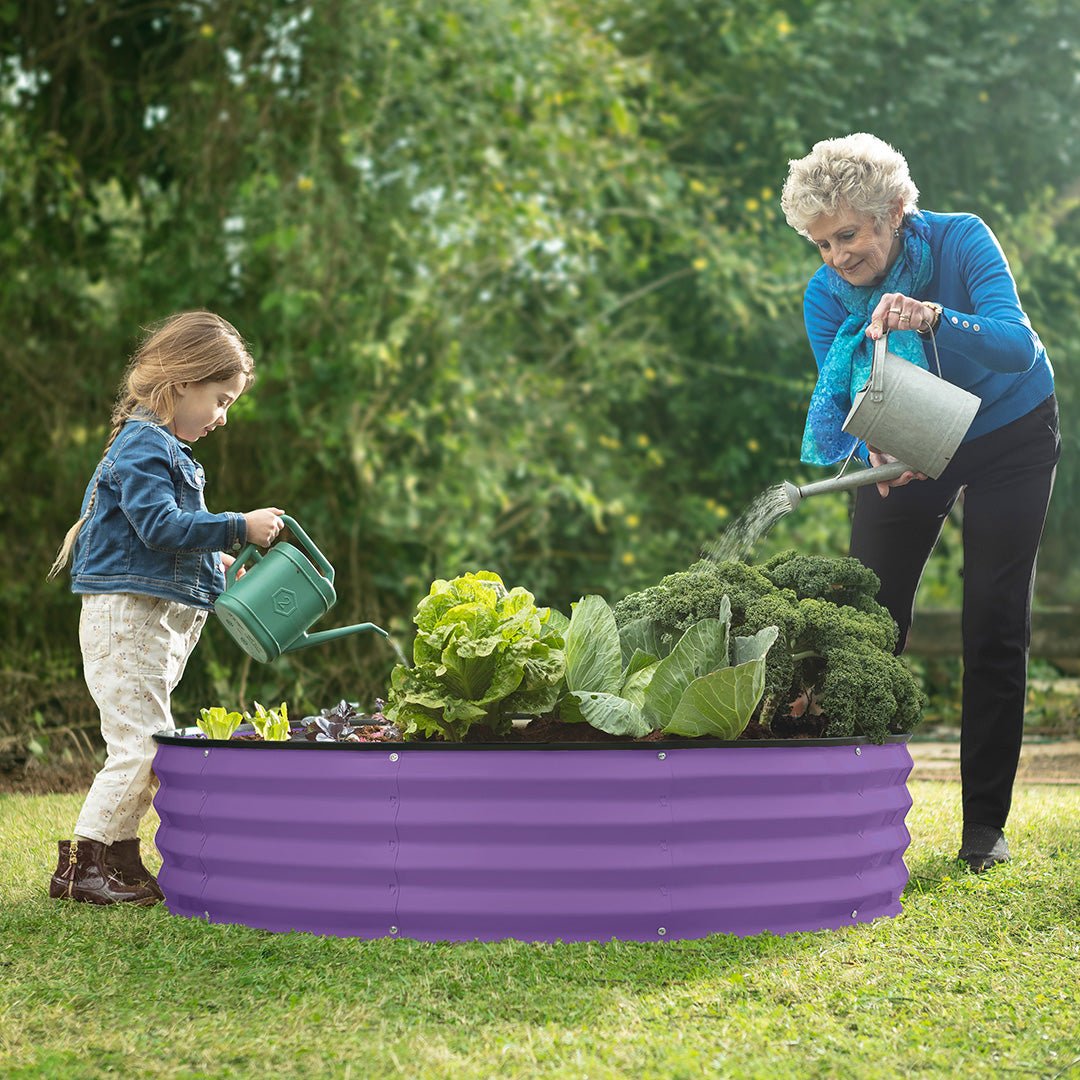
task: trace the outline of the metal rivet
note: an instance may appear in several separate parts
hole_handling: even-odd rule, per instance
[[[980,329],[980,325],[976,323],[977,324],[973,324],[972,328],[975,332],[979,332],[981,328]]]
[[[662,937],[666,935],[666,927],[659,927],[657,930],[657,934]]]
[[[666,753],[662,751],[658,753],[658,760],[662,760],[661,761],[666,759]]]
[[[210,752],[209,749],[204,749],[204,757],[208,757]]]
[[[208,922],[210,918],[208,911],[204,911],[204,917]]]
[[[388,929],[391,935],[397,935],[399,931],[397,926],[392,926]]]
[[[954,316],[951,318],[951,322],[955,325],[956,325],[960,322],[959,321],[958,317]]]
[[[964,328],[969,328],[970,324],[968,320],[963,320],[962,324]]]
[[[861,747],[856,746],[858,747],[855,747],[855,753],[857,756],[861,756]]]
[[[392,763],[398,761],[399,757],[398,753],[394,752],[389,755],[389,759]]]
[[[857,910],[853,910],[851,914],[852,919],[853,919],[857,918],[858,912]]]

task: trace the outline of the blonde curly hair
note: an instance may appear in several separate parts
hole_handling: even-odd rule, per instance
[[[855,133],[842,137],[819,141],[804,158],[789,160],[789,170],[781,195],[781,205],[788,224],[803,236],[810,238],[809,229],[815,220],[824,215],[833,215],[845,207],[870,217],[879,225],[894,211],[898,201],[902,201],[904,217],[916,211],[919,192],[910,175],[906,158],[890,145],[872,134]]]

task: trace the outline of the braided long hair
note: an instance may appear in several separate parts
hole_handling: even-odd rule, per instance
[[[103,459],[128,419],[138,411],[151,413],[162,426],[171,423],[175,414],[178,387],[184,383],[227,382],[239,375],[244,375],[246,390],[254,379],[254,362],[240,334],[227,320],[213,313],[199,310],[179,313],[148,329],[142,342],[130,360],[111,417],[111,430],[103,451]],[[47,576],[52,579],[67,565],[80,530],[92,512],[101,475],[100,462],[85,513],[68,530]]]

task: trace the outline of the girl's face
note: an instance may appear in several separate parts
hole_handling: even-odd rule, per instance
[[[169,428],[183,442],[193,442],[226,423],[228,410],[245,388],[246,382],[243,373],[238,373],[233,379],[226,381],[189,382],[180,384],[177,388],[175,413]]]
[[[900,251],[901,240],[893,234],[902,219],[902,209],[898,207],[885,222],[878,224],[869,216],[857,213],[849,208],[842,208],[834,215],[823,215],[817,218],[808,230],[826,265],[830,266],[852,285],[863,286],[876,284],[882,280]]]

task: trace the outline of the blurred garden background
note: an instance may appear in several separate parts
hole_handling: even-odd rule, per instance
[[[870,130],[906,153],[927,209],[980,213],[999,237],[1057,372],[1065,446],[1040,567],[1037,604],[1080,606],[1078,400],[1080,300],[1080,7],[1072,0],[915,0],[911,3],[725,0],[187,0],[0,0],[0,430],[0,628],[0,765],[28,752],[46,761],[93,750],[97,718],[79,673],[77,597],[44,576],[101,452],[115,390],[142,328],[178,310],[205,306],[226,316],[251,343],[259,375],[223,430],[198,445],[211,510],[284,506],[336,566],[339,601],[324,626],[372,620],[409,645],[411,612],[433,579],[488,568],[562,610],[587,591],[616,599],[690,563],[761,490],[784,479],[820,478],[797,461],[814,366],[801,324],[801,292],[819,256],[784,223],[777,201],[788,162],[823,137]],[[201,705],[289,701],[294,716],[345,699],[367,703],[384,688],[394,656],[377,638],[356,637],[258,666],[210,622],[174,703],[178,723],[191,722]],[[835,495],[807,501],[752,553],[755,560],[782,548],[846,554],[848,503]],[[958,529],[951,523],[922,588],[923,607],[959,606]],[[947,715],[949,691],[932,688],[932,710]],[[916,656],[925,678],[949,680]]]

